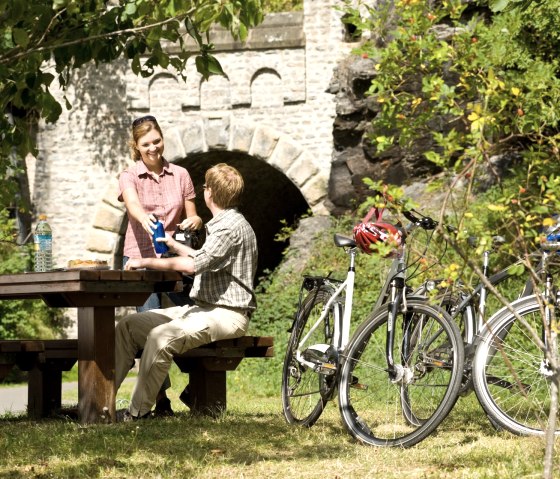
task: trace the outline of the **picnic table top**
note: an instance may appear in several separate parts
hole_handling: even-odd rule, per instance
[[[181,274],[173,271],[135,270],[134,271],[79,269],[77,270],[61,270],[37,273],[37,272],[0,275],[0,299],[43,299],[49,306],[58,307],[104,306],[130,306],[142,304],[150,293],[179,290],[182,278]]]

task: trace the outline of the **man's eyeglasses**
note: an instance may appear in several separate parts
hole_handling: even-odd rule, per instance
[[[132,128],[134,128],[143,123],[147,121],[151,121],[157,123],[157,121],[155,117],[151,115],[147,115],[135,119],[132,124]]]

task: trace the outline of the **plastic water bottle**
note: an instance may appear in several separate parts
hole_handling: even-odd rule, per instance
[[[165,238],[165,232],[163,224],[156,218],[156,227],[153,234],[153,242],[155,249],[156,254],[163,254],[168,252],[169,248],[165,243],[157,241],[157,238]]]
[[[36,227],[34,237],[34,247],[35,251],[34,260],[34,270],[37,272],[44,272],[52,270],[52,231],[50,226],[47,222],[47,216],[43,214],[39,216],[39,221]]]

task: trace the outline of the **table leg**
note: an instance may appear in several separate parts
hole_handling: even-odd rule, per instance
[[[114,422],[115,418],[115,314],[113,306],[102,306],[98,307],[78,307],[78,353],[79,415],[81,423]]]

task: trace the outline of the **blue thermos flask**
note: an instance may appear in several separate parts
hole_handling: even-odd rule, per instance
[[[157,241],[157,238],[165,237],[165,232],[164,227],[162,222],[156,218],[156,226],[153,235],[153,242],[155,249],[156,254],[162,254],[167,252],[169,248],[165,243]]]

